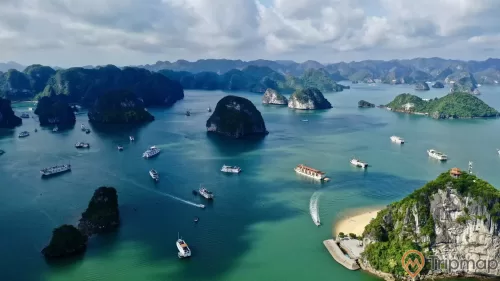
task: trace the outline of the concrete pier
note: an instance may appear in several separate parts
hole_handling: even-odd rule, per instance
[[[345,255],[340,248],[336,241],[332,239],[328,239],[328,240],[323,241],[323,243],[330,253],[335,260],[339,263],[345,267],[350,270],[356,270],[360,269],[360,268],[355,259],[352,259]]]

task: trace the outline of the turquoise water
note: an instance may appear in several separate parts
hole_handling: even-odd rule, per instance
[[[219,280],[226,281],[283,280],[380,280],[362,271],[352,272],[335,263],[321,242],[332,237],[333,225],[348,213],[359,208],[382,206],[401,198],[447,169],[455,166],[466,168],[469,160],[474,162],[474,173],[500,187],[498,147],[500,120],[434,120],[420,116],[409,116],[378,109],[357,109],[357,103],[361,98],[377,104],[386,103],[401,92],[414,92],[409,86],[372,86],[357,84],[349,91],[325,94],[335,108],[330,110],[311,112],[294,111],[285,107],[261,106],[260,95],[249,93],[236,93],[253,101],[262,113],[270,134],[261,141],[237,141],[208,136],[204,125],[210,114],[205,111],[227,93],[220,92],[187,91],[185,99],[168,109],[151,109],[157,120],[140,128],[115,127],[99,128],[91,127],[93,133],[86,135],[78,129],[81,123],[88,125],[86,115],[78,115],[76,129],[55,134],[45,129],[33,132],[36,125],[34,119],[24,120],[24,125],[14,130],[0,131],[0,149],[7,151],[0,158],[0,251],[2,258],[0,265],[0,280],[89,281]],[[85,256],[48,264],[38,252],[48,243],[53,228],[64,223],[76,223],[96,188],[103,185],[117,187],[123,224],[116,234],[92,238]],[[292,170],[300,162],[325,171],[332,180],[324,185],[301,178]],[[39,168],[69,162],[73,165],[73,172],[43,181],[39,175]],[[178,260],[175,244],[178,233],[189,243],[194,255],[190,260]],[[482,87],[482,99],[500,110],[500,88]],[[315,192],[319,195],[319,213],[323,225],[317,228],[309,215],[309,200]],[[212,204],[191,194],[202,183],[217,196]],[[446,164],[428,158],[426,151],[429,147],[448,153],[450,159]],[[157,158],[146,160],[141,158],[142,152],[153,144],[163,149]],[[222,164],[242,166],[243,172],[238,175],[228,175],[218,172]],[[348,162],[353,155],[371,164],[367,171],[354,168]],[[445,95],[447,90],[433,90],[418,94],[425,98]],[[403,136],[407,142],[404,146],[392,144],[388,138],[392,135]],[[160,183],[154,184],[147,173],[153,167],[160,173]],[[91,142],[90,150],[76,150],[73,144],[78,141]],[[32,135],[20,140],[16,134],[27,129]],[[193,204],[203,203],[208,206],[204,209],[196,208]],[[128,135],[136,136],[136,143],[129,143]],[[116,145],[125,145],[124,152],[117,152]],[[183,115],[187,108],[193,113],[189,118]],[[201,218],[198,224],[192,223],[195,216]],[[15,110],[25,110],[20,104]]]

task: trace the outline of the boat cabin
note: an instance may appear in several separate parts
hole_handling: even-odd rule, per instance
[[[460,169],[458,168],[452,168],[450,171],[450,176],[452,176],[454,178],[459,178],[459,177],[462,173]]]
[[[297,169],[301,171],[303,173],[310,176],[314,177],[318,177],[323,178],[325,177],[325,173],[321,171],[308,167],[302,164],[301,164],[297,166]]]

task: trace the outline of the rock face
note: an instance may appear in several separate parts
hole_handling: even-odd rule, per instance
[[[132,92],[126,91],[111,91],[113,92],[108,92],[100,96],[88,112],[89,121],[93,123],[114,124],[120,124],[118,123],[129,124],[153,121],[154,117],[147,111],[145,109],[143,102],[135,96]]]
[[[474,77],[471,73],[467,72],[462,72],[464,73],[457,74],[455,78],[454,77],[455,80],[450,79],[446,80],[450,82],[453,81],[455,81],[454,82],[451,87],[450,92],[463,92],[472,94],[477,88],[477,83]]]
[[[22,119],[16,116],[13,111],[12,109],[10,100],[0,98],[0,128],[15,128],[16,126],[20,126],[22,123]]]
[[[358,103],[358,107],[361,108],[368,108],[375,107],[375,104],[373,104],[364,100],[360,100]]]
[[[480,260],[486,261],[495,260],[500,256],[500,191],[486,182],[469,173],[453,174],[455,168],[442,174],[436,179],[428,183],[402,200],[392,204],[380,212],[377,216],[365,229],[364,235],[366,248],[363,263],[370,265],[377,270],[390,273],[397,277],[405,276],[401,265],[401,257],[406,250],[412,249],[420,251],[427,257],[434,256],[435,260],[446,261],[456,260],[478,264]],[[490,268],[477,266],[473,267],[469,264],[455,268],[449,267],[442,277],[462,274],[500,276],[500,267]],[[440,266],[430,266],[420,273],[425,277],[431,277],[438,274],[442,274]],[[402,255],[398,257],[393,254]]]
[[[444,84],[438,81],[436,82],[432,85],[432,88],[444,88]]]
[[[37,107],[34,113],[38,115],[39,121],[41,126],[50,126],[57,125],[59,129],[67,129],[73,127],[76,122],[76,120],[73,108],[69,106],[68,102],[66,97],[62,96],[55,96],[51,97],[43,97],[37,102]]]
[[[325,99],[321,91],[316,88],[306,88],[308,89],[303,89],[295,91],[290,98],[288,102],[288,106],[289,108],[305,110],[326,109],[333,108],[329,101]]]
[[[218,102],[214,111],[206,123],[207,131],[234,138],[241,138],[252,135],[265,135],[268,133],[262,116],[253,103],[247,99],[240,97],[230,95],[223,98]]]
[[[115,230],[120,224],[118,205],[118,199],[116,189],[112,187],[99,187],[94,193],[85,212],[83,213],[77,228],[85,235],[90,236],[96,234],[108,232]]]
[[[426,91],[430,90],[430,89],[427,83],[425,82],[417,82],[415,86],[415,90],[422,91]]]
[[[276,90],[269,88],[268,88],[264,94],[262,98],[262,103],[265,104],[283,105],[287,105],[288,101],[283,95],[279,94]]]
[[[71,225],[63,225],[53,230],[53,234],[50,243],[42,250],[42,254],[47,258],[60,258],[73,255],[79,254],[85,251],[87,244],[87,237],[83,235],[78,229]]]

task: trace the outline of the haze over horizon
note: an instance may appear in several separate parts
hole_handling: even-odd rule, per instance
[[[323,63],[359,61],[368,59],[385,60],[424,57],[436,57],[465,60],[484,60],[490,57],[498,57],[500,42],[499,20],[495,17],[500,11],[500,1],[484,0],[434,0],[411,1],[399,0],[254,0],[145,0],[141,1],[125,0],[77,1],[51,0],[0,0],[0,62],[14,61],[24,65],[36,63],[62,67],[105,64],[130,65],[152,64],[158,61],[185,59],[191,61],[210,58],[240,59],[245,61],[257,59],[305,61],[314,60]]]

